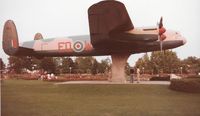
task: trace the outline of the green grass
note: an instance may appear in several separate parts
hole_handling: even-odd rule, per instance
[[[49,82],[35,81],[13,80],[5,80],[1,86],[2,87],[1,96],[2,94],[1,105],[2,116],[134,116],[196,116],[200,116],[200,94],[178,92],[170,90],[167,85],[105,85],[52,85],[54,84]]]

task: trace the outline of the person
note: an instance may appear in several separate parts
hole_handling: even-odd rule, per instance
[[[134,69],[130,69],[130,83],[133,83],[134,79]]]
[[[137,76],[137,83],[139,83],[140,79],[140,70],[138,66],[137,68],[137,72],[136,70]]]

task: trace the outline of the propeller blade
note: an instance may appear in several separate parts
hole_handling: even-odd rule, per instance
[[[159,29],[163,27],[163,18],[161,16],[159,24]]]
[[[162,53],[163,49],[163,40],[166,39],[166,36],[162,34],[167,30],[163,27],[163,16],[162,18],[161,16],[160,21],[158,25],[159,32],[158,33],[158,37],[160,41],[160,50]]]
[[[160,34],[160,40],[162,41],[166,39],[166,37],[163,33],[161,36]]]

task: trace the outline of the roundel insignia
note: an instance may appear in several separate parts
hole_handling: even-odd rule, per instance
[[[85,44],[81,41],[76,41],[75,43],[74,41],[73,48],[75,52],[82,52],[84,50],[85,46]]]

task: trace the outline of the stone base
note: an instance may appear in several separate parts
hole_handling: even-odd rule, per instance
[[[111,55],[112,61],[112,75],[111,82],[122,83],[126,83],[125,72],[125,68],[127,61],[128,57],[129,59],[130,54],[124,53],[122,54],[115,54]]]

